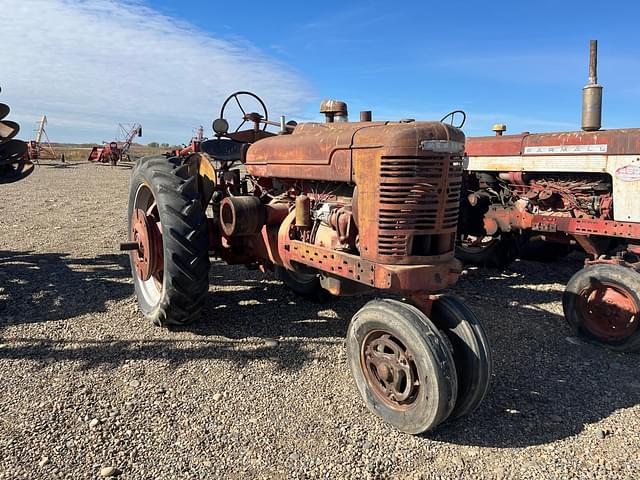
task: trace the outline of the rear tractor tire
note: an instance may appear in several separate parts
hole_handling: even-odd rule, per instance
[[[465,236],[458,241],[455,251],[455,256],[466,265],[473,265],[488,268],[505,269],[517,258],[519,250],[519,241],[517,237],[507,235],[500,237],[477,237]]]
[[[276,278],[284,283],[286,287],[299,296],[308,300],[319,302],[327,301],[332,297],[330,293],[321,286],[319,277],[317,273],[296,272],[280,266],[275,266],[275,274]]]
[[[458,380],[452,350],[444,334],[417,308],[398,301],[385,299],[370,301],[354,315],[347,332],[347,353],[350,369],[360,394],[369,410],[402,432],[417,434],[431,430],[447,419],[455,408],[458,389]]]
[[[640,273],[631,268],[613,264],[596,264],[585,267],[574,275],[568,282],[563,297],[563,309],[566,320],[578,335],[590,342],[620,352],[640,351]]]
[[[189,175],[187,166],[177,157],[153,156],[136,163],[133,170],[130,184],[128,213],[130,242],[138,244],[138,248],[130,252],[131,268],[140,311],[157,326],[183,325],[195,319],[200,315],[208,289],[209,258],[206,220],[197,189],[197,178]]]

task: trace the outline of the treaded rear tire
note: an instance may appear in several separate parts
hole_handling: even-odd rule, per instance
[[[132,172],[129,194],[128,223],[131,232],[132,215],[135,207],[136,196],[141,186],[145,186],[150,190],[157,204],[162,230],[163,267],[162,288],[155,299],[148,292],[149,286],[137,276],[132,255],[131,264],[136,294],[141,312],[156,325],[164,327],[171,325],[184,325],[196,319],[201,313],[208,290],[209,281],[208,277],[209,267],[207,227],[206,217],[202,207],[197,189],[197,177],[188,175],[188,168],[178,157],[150,156],[137,162]]]

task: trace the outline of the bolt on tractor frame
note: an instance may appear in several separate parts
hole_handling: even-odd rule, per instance
[[[467,138],[464,181],[459,230],[461,242],[457,254],[464,262],[504,267],[517,254],[523,239],[533,236],[551,242],[541,254],[554,255],[570,244],[576,244],[587,253],[586,266],[569,280],[563,298],[563,306],[566,319],[576,332],[587,340],[620,351],[640,351],[640,208],[637,201],[640,194],[640,129],[600,130],[602,86],[597,83],[597,42],[592,41],[588,84],[583,89],[582,132],[503,135],[504,125],[495,125],[496,136]]]
[[[490,350],[482,323],[457,297],[432,294],[455,283],[462,266],[453,256],[459,205],[464,135],[460,129],[440,122],[372,122],[370,112],[363,112],[360,122],[347,122],[347,104],[331,100],[321,104],[327,123],[270,122],[265,104],[251,92],[237,92],[226,100],[213,126],[216,136],[181,154],[140,158],[132,174],[129,197],[129,240],[120,247],[129,250],[135,287],[141,312],[157,325],[183,324],[200,316],[208,288],[209,256],[274,273],[289,287],[301,296],[352,295],[368,291],[391,292],[410,298],[409,303],[388,299],[370,301],[355,314],[348,328],[347,349],[350,367],[363,400],[372,411],[402,431],[413,433],[428,431],[447,419],[468,414],[478,406],[487,392],[491,366]],[[231,132],[224,112],[230,101],[242,110],[242,123]],[[261,112],[246,112],[242,105],[250,98]],[[278,133],[267,131],[268,126],[279,127]],[[240,130],[246,122],[251,128]]]

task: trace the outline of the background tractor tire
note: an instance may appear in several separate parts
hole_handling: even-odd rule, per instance
[[[456,245],[455,256],[465,265],[473,265],[488,268],[505,269],[517,258],[519,250],[520,242],[517,237],[511,236],[502,236],[482,246],[467,246],[460,242]]]
[[[132,254],[131,261],[134,283],[140,309],[144,316],[158,326],[183,325],[195,319],[201,314],[209,283],[208,274],[209,270],[208,243],[206,217],[201,205],[197,187],[197,177],[188,175],[188,167],[178,158],[168,158],[164,156],[152,156],[136,163],[132,173],[129,196],[129,229],[131,233],[132,215],[136,208],[147,209],[153,200],[157,206],[155,215],[159,216],[162,235],[162,276],[144,281],[137,275]]]
[[[519,257],[524,260],[548,263],[557,261],[568,255],[572,250],[571,245],[560,243],[536,239],[534,240],[530,239],[519,247]]]
[[[620,352],[632,352],[640,350],[640,273],[632,268],[611,264],[594,264],[586,267],[576,273],[568,282],[563,297],[563,307],[565,319],[578,335],[590,342]]]
[[[331,299],[332,295],[321,286],[319,277],[317,273],[309,273],[295,272],[280,266],[275,266],[275,274],[276,278],[281,281],[292,291],[301,297],[316,302],[323,302]]]

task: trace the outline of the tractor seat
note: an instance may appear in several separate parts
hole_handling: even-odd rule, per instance
[[[210,156],[219,161],[228,162],[238,161],[242,160],[242,148],[244,144],[230,140],[224,139],[212,139],[201,142],[200,150]]]

